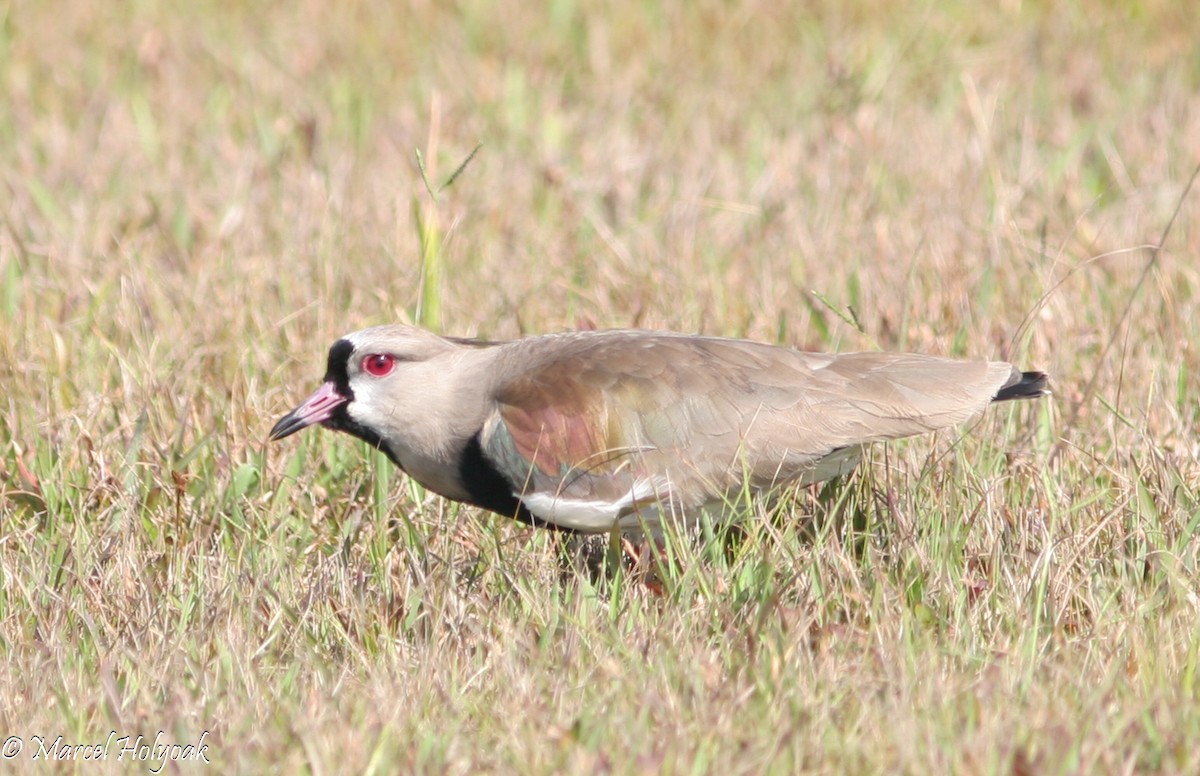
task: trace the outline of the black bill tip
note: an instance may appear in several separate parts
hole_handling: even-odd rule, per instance
[[[273,442],[287,437],[301,430],[311,424],[303,418],[299,417],[295,411],[294,411],[282,417],[271,429],[268,439]]]

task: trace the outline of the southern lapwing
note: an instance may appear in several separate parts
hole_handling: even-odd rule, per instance
[[[1049,393],[1046,374],[1023,372],[1004,362],[962,361],[923,355],[882,353],[819,354],[741,340],[650,331],[582,331],[495,342],[444,337],[406,325],[386,325],[351,333],[330,347],[324,382],[308,399],[273,426],[269,439],[279,440],[313,424],[350,433],[380,449],[407,474],[436,493],[533,524],[589,533],[658,529],[660,522],[707,512],[724,515],[723,505],[745,493],[816,482],[852,471],[865,444],[935,431],[967,420],[993,402],[1040,397]]]

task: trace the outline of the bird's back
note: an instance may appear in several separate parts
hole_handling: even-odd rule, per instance
[[[484,429],[484,450],[502,473],[525,492],[523,500],[534,512],[571,521],[573,513],[584,513],[600,522],[644,510],[651,503],[687,510],[723,497],[745,485],[757,490],[785,483],[823,479],[853,467],[858,447],[873,441],[909,436],[953,425],[982,410],[1004,386],[1020,376],[1010,365],[996,362],[965,362],[927,356],[883,353],[815,354],[746,341],[656,333],[615,331],[556,335],[510,342],[496,358],[505,377],[496,385],[497,412]]]

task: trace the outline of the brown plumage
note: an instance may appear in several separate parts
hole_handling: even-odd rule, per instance
[[[309,400],[275,424],[270,437],[277,440],[316,422],[361,437],[385,451],[402,469],[437,493],[530,522],[586,532],[648,526],[705,510],[719,515],[721,504],[747,486],[754,491],[819,481],[852,470],[865,443],[921,434],[961,423],[994,402],[1047,395],[1047,376],[999,362],[967,362],[922,355],[877,353],[818,354],[747,341],[648,331],[575,332],[496,343],[444,338],[413,327],[394,325],[362,330],[337,341],[330,351],[325,382]]]

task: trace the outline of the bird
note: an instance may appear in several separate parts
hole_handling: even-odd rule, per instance
[[[929,355],[881,352],[817,353],[748,340],[648,330],[571,331],[498,341],[443,336],[406,324],[364,328],[340,338],[329,348],[324,379],[315,392],[273,426],[268,439],[275,442],[313,425],[351,434],[376,447],[409,476],[436,494],[533,525],[584,534],[658,532],[668,522],[684,525],[705,513],[724,521],[742,493],[763,494],[788,486],[803,486],[851,473],[869,443],[914,436],[961,424],[994,403],[1049,395],[1049,376],[996,361],[964,361]]]

